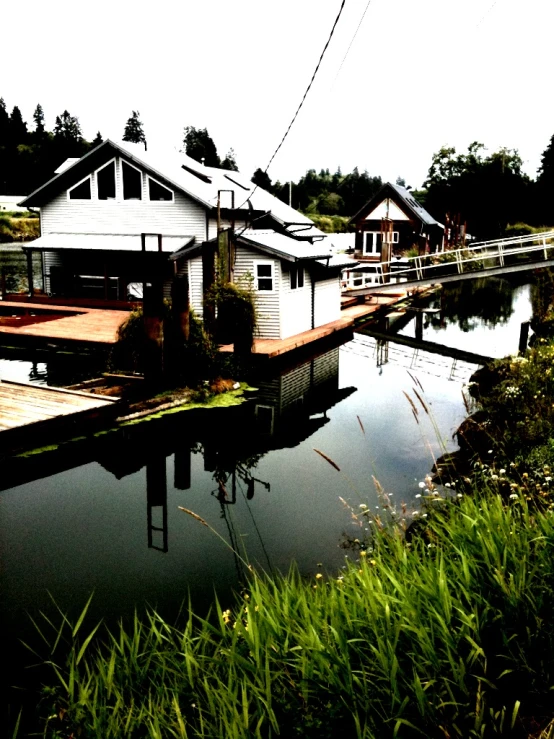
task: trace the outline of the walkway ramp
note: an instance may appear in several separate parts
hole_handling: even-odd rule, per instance
[[[413,288],[456,281],[494,276],[540,268],[554,266],[554,231],[550,231],[531,235],[480,242],[458,249],[402,259],[394,258],[388,262],[379,262],[371,264],[378,272],[371,274],[359,273],[358,281],[366,279],[374,283],[358,287],[348,288],[343,291],[343,296],[362,297],[387,291],[396,285],[407,290]]]

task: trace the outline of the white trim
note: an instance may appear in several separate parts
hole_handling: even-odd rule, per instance
[[[266,260],[253,260],[254,276],[254,286],[257,292],[264,294],[268,294],[275,293],[275,282],[276,278],[275,269],[275,262]],[[264,289],[260,290],[258,286],[258,280],[263,280],[267,280],[271,279],[271,283],[272,287],[269,291]],[[258,266],[269,266],[271,270],[271,276],[258,276]]]
[[[147,182],[146,187],[148,198],[147,197],[148,202],[163,203],[175,203],[175,195],[173,190],[164,185],[153,177],[147,174]],[[171,195],[171,200],[154,200],[150,198],[150,189],[149,180],[151,180],[158,185],[168,191]]]
[[[141,184],[141,196],[140,201],[144,201],[144,178],[142,170],[127,161],[123,158],[121,158],[121,202],[135,202],[140,199],[134,198],[125,198],[124,191],[124,169],[123,165],[126,165],[131,168],[135,170],[140,174]]]
[[[113,202],[118,200],[117,183],[117,161],[115,156],[113,158],[100,167],[94,171],[94,199],[100,201],[100,198],[98,196],[98,173],[107,167],[112,163],[114,164],[114,184],[115,196],[113,200],[106,198],[101,200],[101,202]]]
[[[91,173],[80,181],[67,190],[67,201],[76,200],[82,202],[92,202],[94,193],[93,190],[92,173]],[[71,198],[70,195],[71,192],[85,182],[86,180],[90,180],[90,188],[91,198]]]

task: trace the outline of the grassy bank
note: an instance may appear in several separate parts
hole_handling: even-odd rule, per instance
[[[38,215],[26,213],[3,213],[0,216],[0,243],[19,242],[24,242],[34,240],[40,236],[40,223]]]
[[[131,624],[111,632],[62,621],[59,631],[45,620],[39,627],[52,648],[49,687],[44,690],[42,707],[46,737],[336,737],[549,737],[553,735],[554,625],[551,616],[554,606],[554,518],[548,510],[530,509],[524,495],[512,497],[507,505],[492,489],[448,501],[430,500],[421,533],[407,542],[403,537],[377,530],[373,545],[338,575],[319,574],[311,581],[302,580],[294,570],[288,576],[269,579],[253,575],[246,592],[232,604],[216,604],[212,619],[202,620],[191,614],[179,626],[171,626],[151,611]],[[188,527],[207,525],[204,520],[183,514],[183,537]]]

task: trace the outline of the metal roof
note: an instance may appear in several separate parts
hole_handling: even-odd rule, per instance
[[[239,240],[286,260],[294,262],[304,260],[330,259],[332,255],[330,250],[326,245],[323,249],[320,244],[313,245],[305,241],[295,239],[284,234],[271,230],[265,230],[247,229],[238,235]]]
[[[131,251],[140,252],[142,248],[141,234],[101,234],[79,233],[49,233],[23,245],[26,248],[53,251],[61,249],[74,249],[112,251]],[[194,241],[194,236],[186,235],[162,235],[162,252],[167,254],[182,248]],[[146,252],[152,252],[158,251],[158,240],[157,235],[146,235]]]
[[[60,191],[74,184],[72,178],[77,181],[100,166],[100,161],[112,156],[114,151],[146,169],[152,176],[189,196],[210,210],[217,208],[219,192],[221,208],[231,208],[232,203],[230,190],[234,192],[234,208],[245,215],[252,211],[269,214],[281,225],[291,227],[291,231],[301,228],[310,228],[310,233],[302,233],[303,238],[323,235],[309,218],[253,183],[241,173],[205,166],[175,149],[164,149],[152,147],[145,151],[142,144],[107,140],[72,164],[64,163],[58,174],[22,201],[26,205],[43,205]]]
[[[434,225],[441,226],[423,207],[413,196],[410,191],[406,188],[397,184],[387,183],[389,185],[395,190],[402,199],[418,217],[423,222],[428,225]]]

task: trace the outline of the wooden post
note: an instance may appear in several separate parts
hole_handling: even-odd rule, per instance
[[[28,249],[25,250],[26,255],[27,265],[28,292],[28,296],[33,299],[34,293],[33,276],[32,255],[32,251]]]
[[[163,319],[163,285],[158,279],[155,283],[146,286],[143,301],[143,313],[145,333],[145,347],[144,368],[145,380],[155,386],[161,384],[164,370],[163,361],[163,346],[164,342]]]
[[[530,324],[529,320],[521,323],[519,343],[519,348],[518,350],[520,355],[525,353],[527,349]]]
[[[190,316],[189,293],[189,284],[188,275],[184,274],[176,274],[173,279],[172,286],[172,307],[174,323],[178,341],[188,341],[190,333]]]
[[[215,281],[215,251],[214,244],[210,242],[204,242],[202,249],[203,286],[203,294],[205,299],[207,293],[213,285]],[[213,334],[215,323],[215,305],[205,302],[203,309],[204,325],[208,333]]]
[[[415,318],[415,336],[416,340],[421,341],[423,340],[423,311],[417,311]]]

